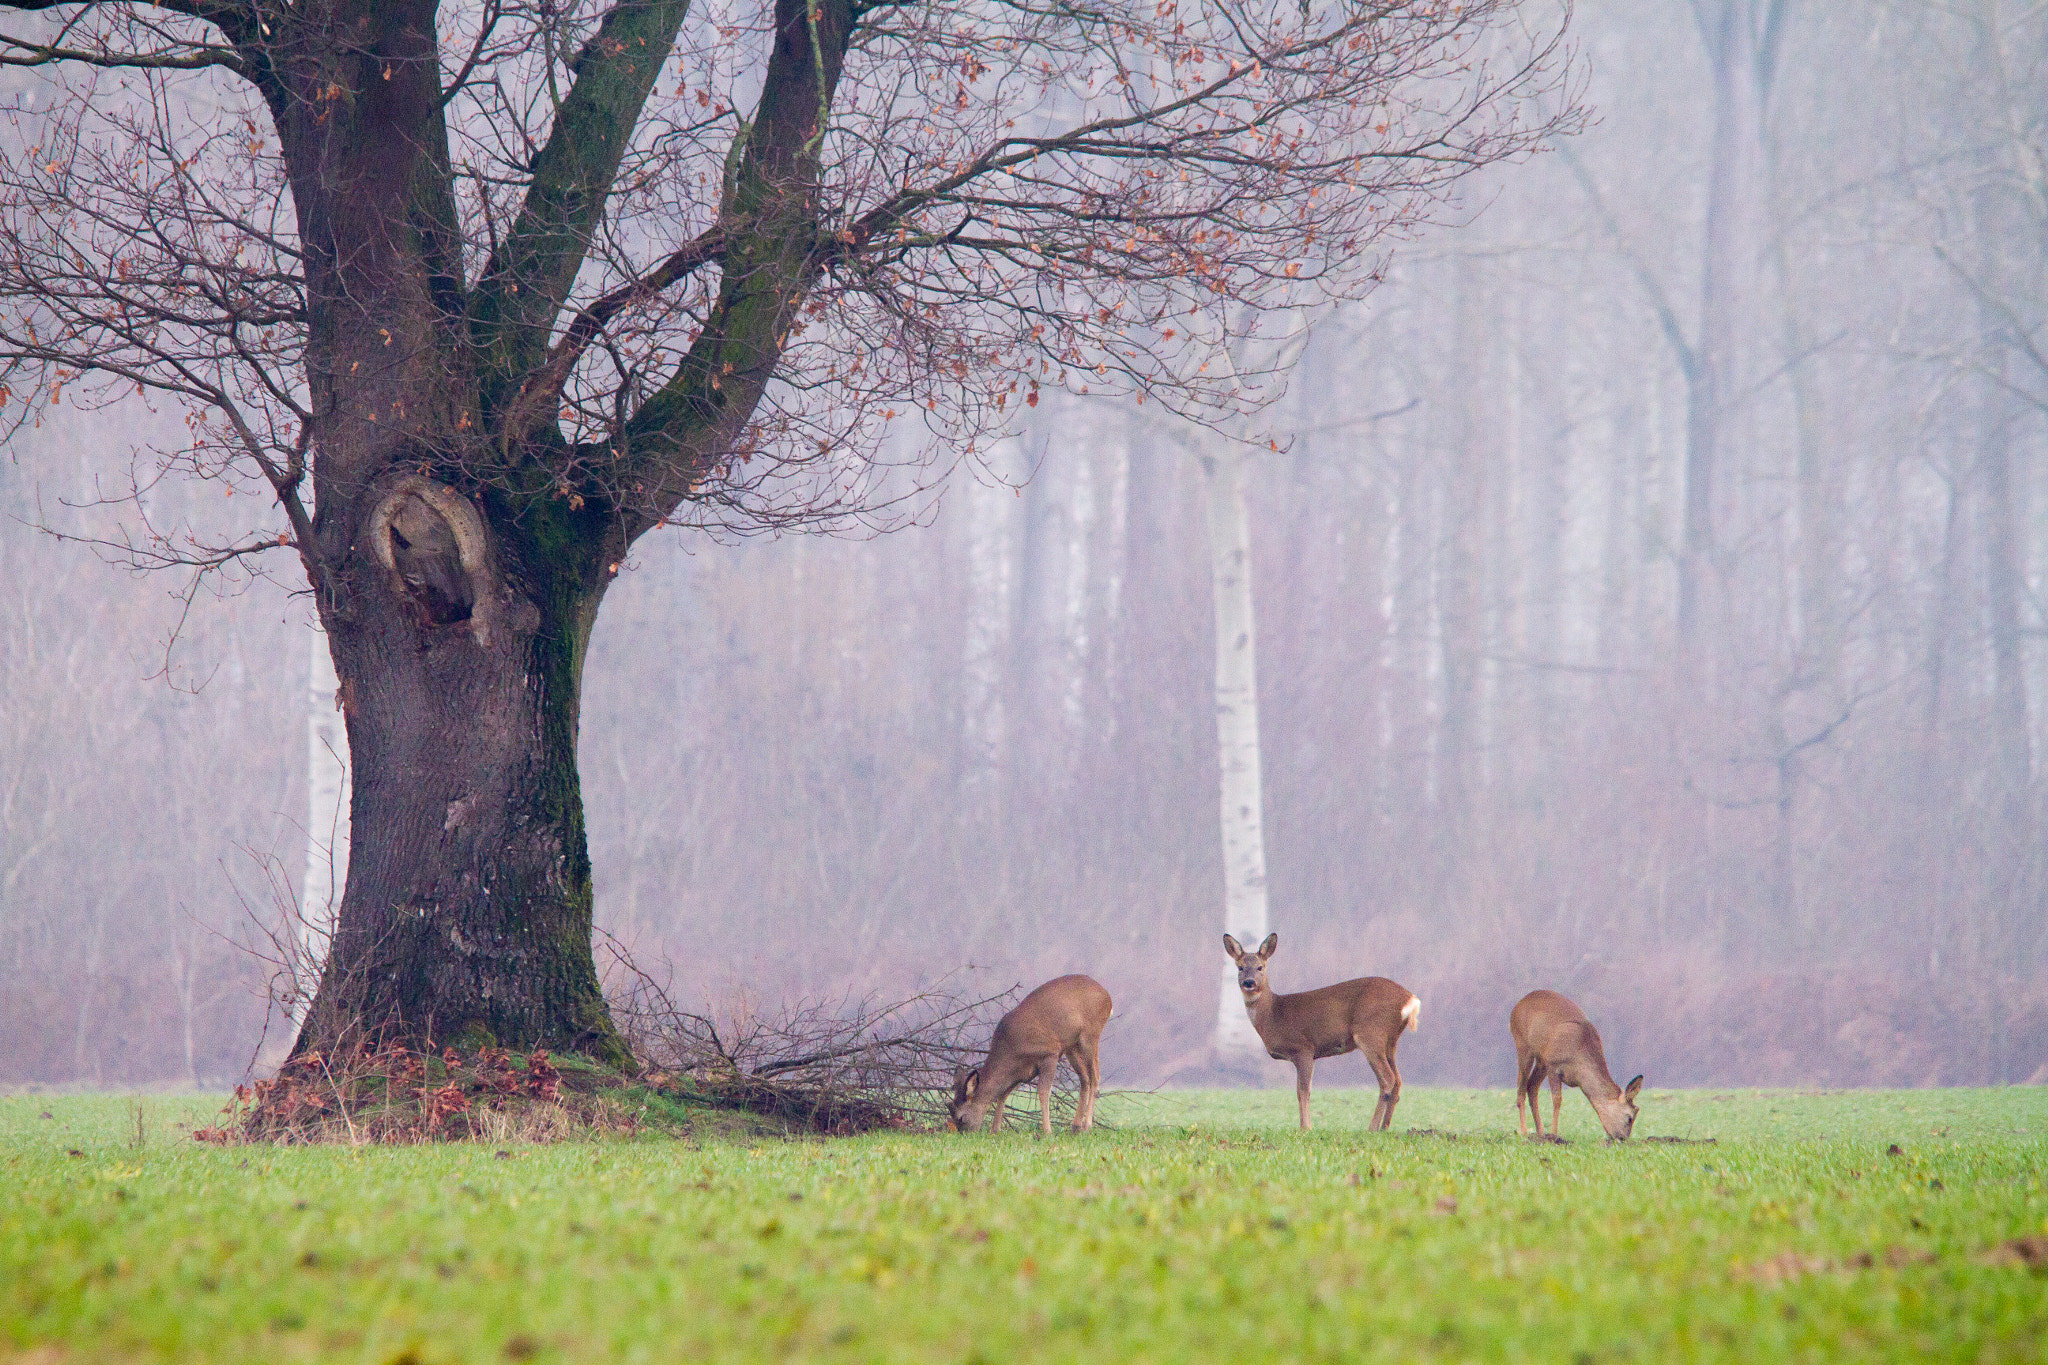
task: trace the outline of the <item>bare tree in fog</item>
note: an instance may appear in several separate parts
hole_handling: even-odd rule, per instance
[[[208,571],[293,551],[333,650],[353,765],[351,864],[326,973],[298,1046],[376,1031],[621,1053],[590,955],[592,892],[575,747],[584,654],[605,592],[639,538],[670,523],[739,530],[884,521],[1053,386],[1138,391],[1197,420],[1215,421],[1259,400],[1198,353],[1233,330],[1189,328],[1191,314],[1229,315],[1255,334],[1267,308],[1366,288],[1381,245],[1467,172],[1526,152],[1574,117],[1559,35],[1507,0],[1355,6],[1122,0],[1053,12],[968,0],[934,4],[625,2],[596,12],[493,3],[476,9],[339,0],[309,8],[243,0],[55,6],[30,0],[0,39],[0,62],[64,72],[55,103],[13,111],[20,141],[0,162],[0,352],[29,412],[150,395],[187,413],[192,444],[146,455],[138,480],[176,470],[257,494],[263,511],[219,539],[146,523],[107,547],[131,564]]]
[[[1674,290],[1661,279],[1609,207],[1607,192],[1595,184],[1577,157],[1569,162],[1640,285],[1687,386],[1683,511],[1676,559],[1678,576],[1677,634],[1682,647],[1690,650],[1702,632],[1702,599],[1709,573],[1720,573],[1715,531],[1718,463],[1729,411],[1742,401],[1747,375],[1738,363],[1745,311],[1754,306],[1761,239],[1762,177],[1762,127],[1791,0],[1705,0],[1692,6],[1699,38],[1709,59],[1712,87],[1711,135],[1698,275],[1699,299],[1694,326],[1684,324]]]
[[[1954,666],[1967,663],[1968,640],[1956,627],[1955,595],[1966,578],[1981,583],[1983,659],[1989,671],[1983,782],[1988,818],[1977,841],[1985,870],[1983,906],[1961,947],[1987,988],[1987,1058],[1995,1073],[2007,1070],[2014,954],[2025,952],[2029,871],[2039,866],[2028,670],[2023,657],[2025,634],[2040,631],[2041,602],[2030,582],[2025,519],[2030,500],[2023,436],[2029,413],[2048,411],[2048,263],[2041,246],[2048,224],[2048,112],[2035,92],[2048,68],[2048,27],[2039,11],[2012,10],[1995,0],[1938,11],[1954,28],[1931,47],[1944,58],[1930,73],[1957,148],[1925,181],[1935,208],[1932,253],[1964,288],[1970,302],[1955,335],[1934,354],[1975,409],[1967,423],[1972,437],[1950,464],[1939,614],[1927,650],[1927,719],[1937,733],[1947,719]]]

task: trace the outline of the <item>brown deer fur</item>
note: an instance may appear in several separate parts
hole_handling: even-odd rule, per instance
[[[1420,998],[1386,977],[1364,977],[1296,994],[1275,994],[1266,980],[1266,963],[1277,948],[1277,934],[1270,935],[1255,953],[1245,951],[1231,935],[1224,935],[1224,947],[1237,965],[1240,985],[1251,1022],[1272,1058],[1292,1061],[1297,1071],[1297,1093],[1301,1129],[1309,1130],[1311,1080],[1316,1059],[1361,1050],[1378,1079],[1380,1092],[1370,1128],[1385,1131],[1400,1095],[1401,1080],[1394,1052],[1402,1032],[1418,1027]]]
[[[1000,1128],[1005,1100],[1013,1089],[1035,1076],[1038,1083],[1042,1133],[1051,1135],[1050,1098],[1058,1062],[1063,1055],[1070,1061],[1082,1087],[1072,1127],[1077,1132],[1089,1130],[1100,1082],[1099,1039],[1112,1011],[1112,997],[1099,983],[1085,975],[1066,975],[1039,986],[998,1022],[984,1064],[958,1074],[949,1114],[955,1129],[972,1132],[992,1110],[990,1129]]]
[[[1517,1054],[1517,1121],[1525,1138],[1528,1124],[1523,1117],[1525,1102],[1539,1139],[1544,1136],[1540,1119],[1540,1088],[1547,1078],[1553,1097],[1552,1139],[1557,1137],[1563,1086],[1579,1087],[1592,1105],[1609,1140],[1625,1141],[1629,1136],[1638,1113],[1637,1096],[1645,1079],[1639,1074],[1623,1089],[1611,1077],[1597,1030],[1576,1003],[1557,992],[1541,988],[1526,995],[1511,1011],[1510,1027]]]

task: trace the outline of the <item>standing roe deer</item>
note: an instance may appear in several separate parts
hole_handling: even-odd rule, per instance
[[[1272,1058],[1292,1061],[1296,1068],[1300,1126],[1308,1131],[1311,1082],[1315,1059],[1362,1050],[1379,1081],[1380,1092],[1370,1129],[1388,1129],[1402,1087],[1394,1051],[1402,1032],[1418,1027],[1420,998],[1383,976],[1360,978],[1300,993],[1280,995],[1268,988],[1265,965],[1277,948],[1277,934],[1270,934],[1256,953],[1247,953],[1231,935],[1224,935],[1224,947],[1237,965],[1240,985],[1251,1022]]]
[[[1539,1106],[1541,1085],[1548,1078],[1553,1096],[1552,1138],[1556,1140],[1564,1085],[1580,1088],[1592,1105],[1609,1140],[1626,1141],[1638,1114],[1637,1096],[1645,1079],[1639,1074],[1624,1089],[1611,1078],[1598,1032],[1578,1005],[1558,992],[1541,988],[1526,995],[1512,1010],[1509,1024],[1516,1049],[1518,1077],[1517,1100],[1518,1123],[1524,1137],[1528,1136],[1523,1104],[1535,1122],[1538,1139],[1543,1137]]]
[[[1011,1091],[1036,1075],[1043,1133],[1051,1135],[1050,1101],[1057,1065],[1063,1055],[1070,1061],[1082,1087],[1072,1127],[1077,1132],[1089,1130],[1100,1082],[1099,1039],[1112,1011],[1112,996],[1098,983],[1086,975],[1066,975],[1040,985],[998,1022],[984,1064],[958,1073],[948,1115],[956,1131],[973,1131],[992,1109],[991,1131],[1000,1127],[1005,1102]]]

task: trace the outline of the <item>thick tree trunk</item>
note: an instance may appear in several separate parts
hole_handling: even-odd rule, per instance
[[[590,157],[609,166],[605,131],[576,100],[603,102],[608,76],[594,55],[543,157],[517,240],[539,254],[496,263],[479,290],[524,300],[543,315],[522,330],[486,305],[476,326],[464,291],[432,3],[349,4],[311,14],[263,67],[306,253],[310,453],[315,506],[306,558],[339,680],[351,765],[351,864],[318,994],[295,1047],[302,1053],[372,1043],[541,1046],[627,1061],[600,994],[591,947],[592,887],[575,755],[580,664],[610,563],[624,555],[622,518],[548,476],[564,453],[551,426],[505,427],[488,400],[507,353],[541,350],[579,256],[550,196],[604,193],[610,171],[586,186],[576,173]],[[668,23],[654,8],[629,8],[607,23]],[[642,72],[617,99],[635,110],[652,72]]]
[[[430,590],[435,572],[401,560],[387,568],[372,543],[356,545],[345,607],[328,614],[354,766],[351,818],[353,860],[320,996],[298,1046],[336,1048],[360,1041],[398,1040],[418,1046],[541,1046],[627,1062],[599,989],[591,946],[592,886],[575,752],[581,663],[606,576],[570,523],[557,523],[552,546],[537,533],[531,506],[522,527],[507,533],[508,518],[481,516],[489,550],[480,563],[454,565],[469,576],[475,603],[467,612]],[[372,514],[357,540],[402,533],[403,521],[384,530]]]
[[[756,114],[736,151],[724,215],[745,227],[720,246],[721,291],[681,368],[603,445],[570,449],[555,418],[562,379],[557,332],[643,104],[688,9],[680,0],[612,7],[571,64],[573,81],[533,162],[520,213],[467,286],[432,0],[338,1],[235,30],[276,121],[305,263],[307,406],[301,451],[277,478],[288,507],[310,471],[316,512],[293,522],[340,681],[352,767],[350,872],[317,997],[296,1046],[301,1052],[371,1043],[543,1046],[629,1063],[598,986],[591,945],[592,883],[575,757],[581,663],[603,590],[628,546],[696,493],[751,419],[817,269],[820,111],[829,109],[853,21],[844,3],[776,0],[776,36]]]

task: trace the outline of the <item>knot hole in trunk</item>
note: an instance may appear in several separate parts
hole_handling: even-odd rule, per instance
[[[367,529],[372,551],[392,577],[395,589],[413,604],[427,626],[442,627],[466,623],[480,646],[489,647],[497,603],[487,559],[487,537],[483,521],[472,504],[454,489],[417,475],[400,480],[377,504]]]

